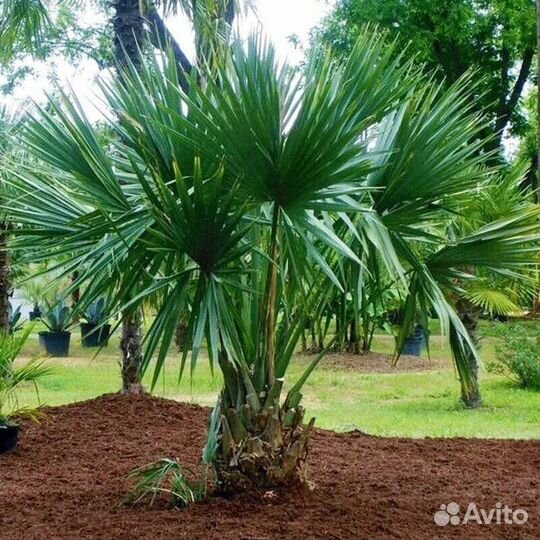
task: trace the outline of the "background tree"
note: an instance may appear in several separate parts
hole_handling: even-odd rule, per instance
[[[539,136],[538,127],[538,112],[537,114],[538,92],[536,87],[524,98],[523,110],[526,120],[516,156],[516,162],[527,166],[528,169],[526,185],[534,195],[536,201],[540,203],[540,197],[538,179],[539,174],[538,169],[538,140]]]
[[[0,23],[0,74],[3,78],[2,93],[9,94],[21,83],[29,77],[37,76],[41,68],[45,68],[49,78],[54,79],[59,75],[59,68],[67,64],[75,65],[82,60],[89,59],[96,63],[99,69],[112,65],[112,33],[109,27],[109,21],[112,12],[109,0],[92,0],[85,2],[74,0],[7,0],[2,3]]]
[[[10,299],[12,295],[12,277],[8,239],[10,227],[9,222],[6,218],[3,211],[0,208],[0,332],[8,332],[10,327]],[[4,107],[0,109],[0,189],[4,188],[5,178],[4,165],[7,158],[11,151],[12,132],[15,127],[15,120]],[[4,205],[4,200],[2,197],[0,204]]]
[[[403,44],[410,44],[410,51],[442,80],[449,86],[469,70],[474,70],[476,77],[481,81],[475,101],[479,109],[488,112],[491,121],[490,126],[496,136],[488,147],[501,149],[502,131],[509,126],[515,134],[521,134],[523,125],[520,103],[526,83],[531,80],[536,41],[535,16],[536,1],[532,0],[453,0],[447,3],[436,0],[338,0],[331,13],[314,33],[314,39],[331,46],[337,56],[347,54],[360,30],[365,23],[374,23],[394,33]]]
[[[113,40],[115,65],[118,77],[122,78],[126,69],[132,68],[139,72],[142,61],[142,56],[145,46],[145,31],[143,15],[140,0],[113,0],[114,14],[112,19],[114,36]],[[143,329],[142,325],[143,317],[141,306],[136,304],[122,312],[122,335],[120,345],[122,353],[122,367],[121,371],[122,383],[122,391],[126,393],[138,393],[142,391],[142,372],[141,367],[143,362],[142,341]],[[134,282],[133,287],[133,296],[138,293],[138,283]],[[117,121],[123,122],[120,116]]]

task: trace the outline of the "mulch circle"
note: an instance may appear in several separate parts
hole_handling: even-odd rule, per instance
[[[420,357],[408,355],[402,355],[399,359],[396,365],[393,365],[393,356],[388,354],[371,352],[362,354],[342,353],[330,353],[324,356],[318,365],[318,369],[345,370],[355,371],[363,373],[389,374],[407,372],[419,372],[451,367],[452,364],[448,361],[437,358]],[[304,355],[299,357],[300,361],[313,359],[312,355]]]
[[[126,476],[130,470],[163,457],[177,457],[186,465],[197,468],[209,409],[146,396],[106,395],[94,400],[46,410],[49,418],[45,424],[25,426],[19,450],[15,454],[0,456],[0,540],[42,540],[229,539],[260,540],[313,539],[485,539],[540,539],[539,499],[540,477],[540,441],[378,438],[356,432],[341,434],[319,430],[312,436],[309,478],[316,484],[313,491],[295,489],[258,496],[243,495],[229,499],[213,497],[186,510],[121,506],[121,501],[131,485]],[[459,503],[462,517],[470,502],[486,510],[496,508],[496,503],[526,510],[529,516],[527,524],[467,524],[439,526],[434,523],[434,514],[450,502]]]

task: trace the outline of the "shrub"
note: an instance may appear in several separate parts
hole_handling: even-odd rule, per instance
[[[502,338],[505,336],[518,332],[529,337],[534,337],[538,335],[538,321],[534,320],[515,319],[511,319],[506,322],[481,320],[480,324],[482,337],[487,338],[487,337]]]
[[[522,327],[518,325],[513,325],[505,329],[499,328],[499,334],[501,342],[496,348],[496,360],[487,366],[488,371],[506,376],[524,388],[528,388],[540,391],[540,332],[536,330],[536,335],[531,335],[530,329]]]
[[[38,410],[20,405],[17,394],[18,390],[25,384],[30,384],[34,386],[37,394],[37,383],[52,372],[52,368],[44,364],[41,358],[37,357],[23,363],[15,363],[32,330],[31,325],[19,335],[15,336],[8,333],[0,332],[0,425],[14,424],[14,419],[25,417],[35,420],[39,419],[40,414]]]
[[[158,501],[164,498],[173,506],[184,508],[191,504],[206,499],[206,475],[199,481],[192,480],[187,476],[193,476],[193,472],[184,467],[176,460],[164,458],[133,471],[128,476],[139,480],[125,500],[126,504],[136,504],[142,502],[152,506]]]

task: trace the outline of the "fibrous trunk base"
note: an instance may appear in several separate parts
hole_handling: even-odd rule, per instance
[[[303,409],[299,408],[287,410],[278,406],[262,408],[258,413],[252,415],[247,404],[241,414],[232,408],[222,411],[221,422],[221,442],[218,457],[214,464],[220,491],[227,493],[235,493],[256,489],[269,489],[296,483],[303,483],[307,481],[306,466],[309,435],[315,419],[303,426]]]

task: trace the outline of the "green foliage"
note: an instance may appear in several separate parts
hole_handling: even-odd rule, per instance
[[[5,0],[2,4],[2,13],[0,19],[0,35],[1,53],[0,60],[5,61],[14,55],[17,47],[21,47],[28,50],[36,50],[51,22],[45,1],[39,0]]]
[[[84,314],[84,318],[87,323],[97,325],[101,324],[107,320],[107,314],[105,310],[105,298],[100,298],[89,305]]]
[[[17,306],[17,308],[13,309],[12,305],[13,304],[9,303],[8,315],[9,321],[9,329],[10,335],[22,329],[22,324],[20,324],[21,316],[22,316],[21,311],[21,306]]]
[[[62,264],[59,260],[50,258],[37,264],[35,263],[33,258],[34,248],[30,247],[23,252],[11,253],[14,260],[14,270],[18,277],[17,286],[20,290],[25,301],[31,304],[35,308],[54,305],[59,297],[60,299],[71,282],[71,276],[63,276]],[[6,191],[6,196],[10,196],[10,192]],[[6,190],[10,187],[6,186]]]
[[[523,82],[531,76],[531,63],[536,44],[535,21],[535,2],[531,0],[455,0],[448,2],[433,0],[339,0],[315,34],[316,41],[320,39],[324,45],[330,45],[338,56],[347,55],[364,24],[375,23],[399,36],[400,43],[409,45],[410,52],[440,79],[451,85],[469,70],[474,70],[476,78],[480,81],[478,94],[475,99],[477,109],[488,111],[493,125],[503,129],[507,118],[511,119],[514,132],[522,133],[523,118],[517,103],[523,88]],[[524,60],[523,77],[521,81],[519,65]]]
[[[522,309],[512,301],[508,294],[500,290],[495,289],[493,284],[487,286],[479,282],[471,286],[466,295],[473,305],[478,306],[486,313],[498,315],[507,315],[513,313],[519,313]]]
[[[516,332],[522,335],[526,335],[533,338],[538,330],[538,322],[534,319],[526,320],[514,319],[510,318],[507,322],[489,321],[482,321],[481,326],[481,336],[488,338],[501,338],[502,336]]]
[[[39,419],[39,411],[19,403],[17,392],[25,385],[32,384],[37,394],[37,383],[43,378],[53,373],[51,367],[45,365],[38,356],[22,364],[15,364],[33,328],[29,326],[22,334],[15,336],[5,333],[0,333],[0,423],[8,423],[12,417],[28,417],[35,420]]]
[[[462,234],[516,213],[533,211],[529,219],[529,225],[534,225],[536,219],[534,215],[534,205],[526,185],[527,166],[517,163],[504,172],[494,175],[482,190],[464,206],[461,214],[452,223],[449,229],[450,236]],[[464,296],[487,313],[504,315],[521,313],[522,309],[531,305],[537,293],[537,269],[531,268],[515,272],[509,265],[507,273],[495,273],[488,266],[475,272],[476,279],[472,282],[464,284]],[[520,246],[529,250],[531,260],[538,260],[537,242],[533,242],[526,246]]]
[[[111,3],[107,0],[88,0],[83,2],[79,0],[6,0],[1,3],[0,26],[0,72],[6,81],[1,89],[3,93],[10,93],[27,77],[39,72],[38,63],[28,63],[28,54],[38,61],[54,57],[60,57],[73,64],[87,58],[93,59],[102,69],[112,64],[112,32],[107,32],[107,25],[111,15]],[[56,64],[47,66],[51,77],[55,76]],[[89,25],[88,20],[93,20]]]
[[[193,474],[176,460],[164,458],[155,462],[132,471],[128,476],[138,481],[131,492],[124,501],[132,505],[143,502],[149,505],[150,507],[164,498],[173,506],[184,508],[191,504],[206,499],[206,479],[199,481],[193,481],[187,477]]]
[[[520,386],[540,391],[540,333],[537,328],[532,335],[520,326],[506,327],[508,326],[501,326],[498,333],[502,342],[496,349],[497,359],[486,366],[491,372],[503,375],[509,378],[515,382]]]
[[[36,277],[33,278],[22,283],[20,287],[23,297],[27,302],[31,303],[34,309],[38,309],[44,302],[44,291],[45,285],[43,281]]]
[[[58,299],[53,305],[49,305],[45,313],[42,318],[42,321],[50,332],[64,333],[68,331],[73,322],[73,311],[67,306],[66,306],[63,300]]]

